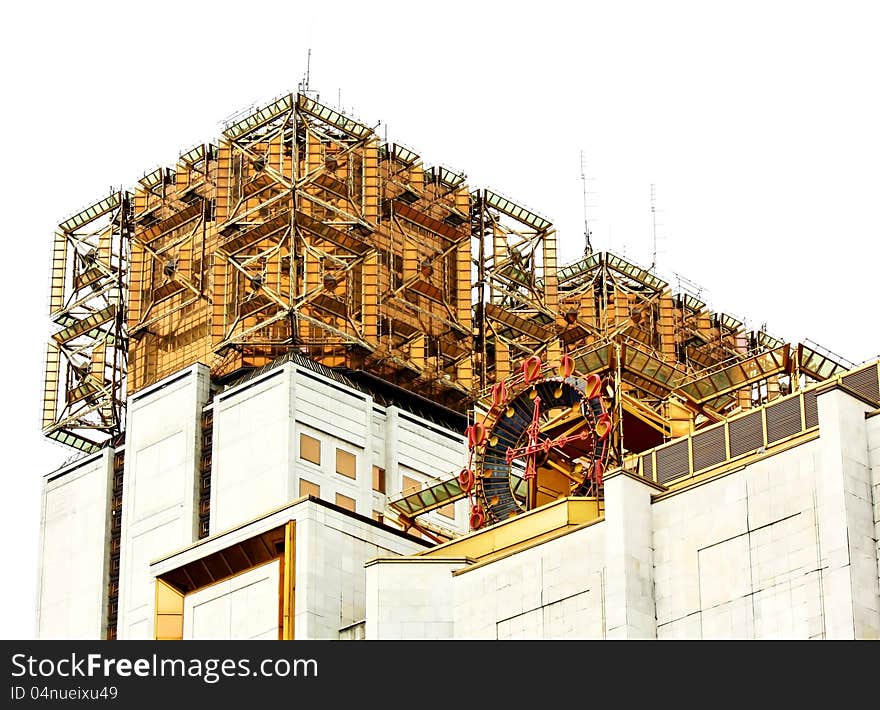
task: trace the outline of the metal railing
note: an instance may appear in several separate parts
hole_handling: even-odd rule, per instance
[[[626,467],[657,483],[668,486],[680,483],[751,455],[764,452],[783,443],[818,430],[817,388],[832,382],[880,406],[880,360],[842,374],[793,394],[773,400],[767,404],[634,456]]]

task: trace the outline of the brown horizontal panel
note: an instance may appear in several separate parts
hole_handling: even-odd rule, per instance
[[[442,290],[431,284],[420,279],[418,279],[409,285],[408,289],[424,296],[439,303],[443,303],[444,302]]]
[[[288,212],[284,212],[266,221],[243,232],[231,234],[220,246],[223,250],[231,254],[236,252],[245,247],[288,227],[290,223],[290,216]]]
[[[167,298],[176,293],[183,291],[185,287],[181,284],[173,280],[168,280],[153,290],[152,294],[153,302],[158,302]]]
[[[186,593],[190,593],[198,589],[239,574],[278,557],[282,554],[284,542],[284,525],[276,528],[185,564],[164,574],[159,578]]]
[[[280,188],[284,187],[274,181],[271,177],[264,173],[262,173],[243,185],[242,192],[243,197],[246,199],[270,186],[274,183]]]
[[[347,313],[347,309],[345,303],[340,300],[322,292],[309,302],[316,307],[340,317],[346,317]]]
[[[363,255],[371,249],[370,245],[355,237],[352,232],[343,232],[301,212],[296,213],[296,224],[317,237],[325,240],[356,254]]]
[[[151,241],[157,237],[167,233],[193,219],[201,215],[203,211],[203,206],[200,200],[190,205],[186,208],[167,218],[136,234],[136,238],[145,242]]]
[[[344,199],[348,199],[348,190],[346,184],[328,172],[323,172],[316,177],[313,182],[317,185],[333,193],[339,197]]]
[[[430,216],[425,213],[411,207],[406,202],[399,199],[393,200],[395,210],[398,215],[431,231],[452,240],[456,240],[463,237],[462,233],[457,229],[446,223]]]
[[[589,334],[584,328],[576,324],[575,326],[567,328],[561,332],[559,336],[561,341],[567,345],[582,339],[586,338]]]

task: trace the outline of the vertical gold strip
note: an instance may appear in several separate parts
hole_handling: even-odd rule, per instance
[[[456,321],[467,330],[469,337],[473,332],[473,324],[472,320],[473,308],[471,300],[474,279],[471,273],[471,239],[469,235],[460,241],[456,249],[455,288],[454,294]],[[469,389],[473,386],[473,368],[471,356],[463,358],[456,367],[456,378],[459,384]],[[461,191],[466,199],[468,197],[466,191]],[[471,343],[470,336],[465,342]],[[467,213],[468,207],[463,209]],[[461,199],[456,201],[461,204]]]
[[[670,361],[674,361],[676,351],[674,309],[674,302],[668,289],[660,298],[659,326],[661,345],[661,352],[665,360]]]
[[[544,306],[553,313],[558,313],[559,309],[556,235],[555,231],[551,231],[543,237],[543,268],[544,296]],[[559,360],[562,354],[559,340],[554,336],[546,345],[546,361],[555,362]]]
[[[508,377],[511,373],[511,368],[509,347],[500,338],[495,338],[495,380],[499,381]]]
[[[55,314],[62,310],[64,302],[66,264],[66,256],[67,238],[66,234],[61,231],[56,231],[54,239],[53,249],[50,304],[50,313]]]
[[[44,386],[43,430],[55,424],[57,410],[58,392],[60,385],[59,379],[60,353],[59,347],[54,341],[50,340],[47,347],[46,364]]]
[[[377,251],[372,251],[364,259],[362,270],[363,278],[362,314],[363,324],[363,338],[372,345],[378,345],[379,331],[379,314],[378,310],[379,294],[379,260]]]
[[[291,520],[285,525],[285,537],[284,552],[281,559],[283,584],[281,601],[282,617],[281,640],[294,640],[295,594],[295,521]]]
[[[375,138],[366,145],[364,152],[364,177],[363,200],[363,215],[370,224],[376,224],[379,220],[379,203],[380,199],[378,153],[378,142]]]

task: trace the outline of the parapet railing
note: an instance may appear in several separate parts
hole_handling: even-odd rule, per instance
[[[857,368],[788,396],[782,397],[760,407],[637,455],[630,460],[628,468],[632,470],[633,462],[639,475],[665,486],[677,484],[753,454],[761,453],[799,436],[818,431],[817,388],[832,382],[880,406],[880,360]]]

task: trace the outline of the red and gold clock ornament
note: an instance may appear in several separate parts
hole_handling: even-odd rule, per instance
[[[612,424],[602,396],[603,380],[597,375],[582,377],[575,373],[573,360],[567,354],[562,359],[555,374],[545,373],[542,361],[535,355],[523,363],[521,375],[511,380],[496,382],[491,391],[491,405],[484,418],[468,427],[469,462],[459,475],[459,484],[470,500],[470,528],[476,530],[488,524],[502,521],[560,497],[594,495],[598,494],[609,450],[608,442]]]

